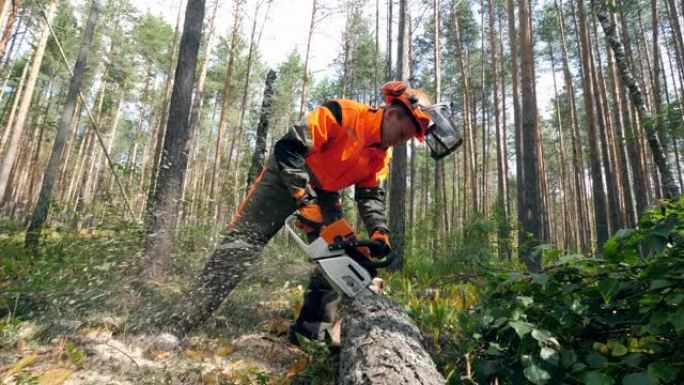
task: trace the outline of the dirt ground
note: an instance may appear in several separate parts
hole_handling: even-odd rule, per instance
[[[303,256],[286,258],[272,257],[254,268],[250,277],[243,281],[209,322],[179,341],[175,336],[157,331],[132,332],[130,327],[131,313],[138,311],[135,307],[127,306],[112,312],[99,312],[82,317],[46,320],[41,318],[17,320],[7,317],[0,338],[0,384],[82,385],[89,384],[282,384],[293,383],[316,362],[326,362],[311,349],[295,347],[287,342],[286,333],[300,306],[307,275],[311,268]],[[146,312],[144,304],[138,312]],[[122,297],[121,302],[131,301]]]

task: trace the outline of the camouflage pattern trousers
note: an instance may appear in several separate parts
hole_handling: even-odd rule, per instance
[[[229,226],[221,241],[210,257],[198,279],[189,292],[174,306],[170,327],[178,334],[185,334],[189,329],[206,321],[247,273],[249,269],[258,259],[264,247],[283,225],[286,218],[296,211],[296,201],[290,195],[279,174],[275,159],[270,156],[262,172],[255,181]],[[304,297],[304,304],[295,325],[297,331],[310,338],[317,338],[335,318],[337,295],[317,269],[311,274],[310,282]],[[328,223],[342,216],[338,193],[317,190],[318,197],[324,216],[324,222]]]

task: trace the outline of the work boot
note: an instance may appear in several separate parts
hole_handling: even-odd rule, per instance
[[[297,346],[301,346],[298,334],[302,337],[315,342],[323,342],[325,339],[325,332],[330,325],[331,324],[318,322],[314,323],[298,320],[290,326],[288,333],[288,342]]]

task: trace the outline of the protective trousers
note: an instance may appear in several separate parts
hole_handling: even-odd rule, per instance
[[[286,218],[297,209],[295,201],[290,195],[279,174],[275,158],[270,156],[264,169],[254,183],[228,228],[220,243],[208,260],[197,283],[173,311],[172,320],[173,327],[177,333],[184,334],[191,328],[203,322],[218,308],[225,298],[240,281],[260,255],[264,247],[283,225]],[[314,271],[310,279],[310,283],[305,295],[303,307],[296,323],[298,332],[312,338],[322,332],[335,317],[334,306],[337,295],[319,273]],[[319,203],[322,209],[325,223],[329,223],[342,215],[338,192],[317,191]]]

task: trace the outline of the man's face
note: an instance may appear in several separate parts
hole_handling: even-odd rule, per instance
[[[386,109],[383,119],[382,134],[381,143],[382,147],[386,148],[406,142],[415,136],[416,132],[416,127],[413,120],[401,107],[395,106],[391,106]]]

